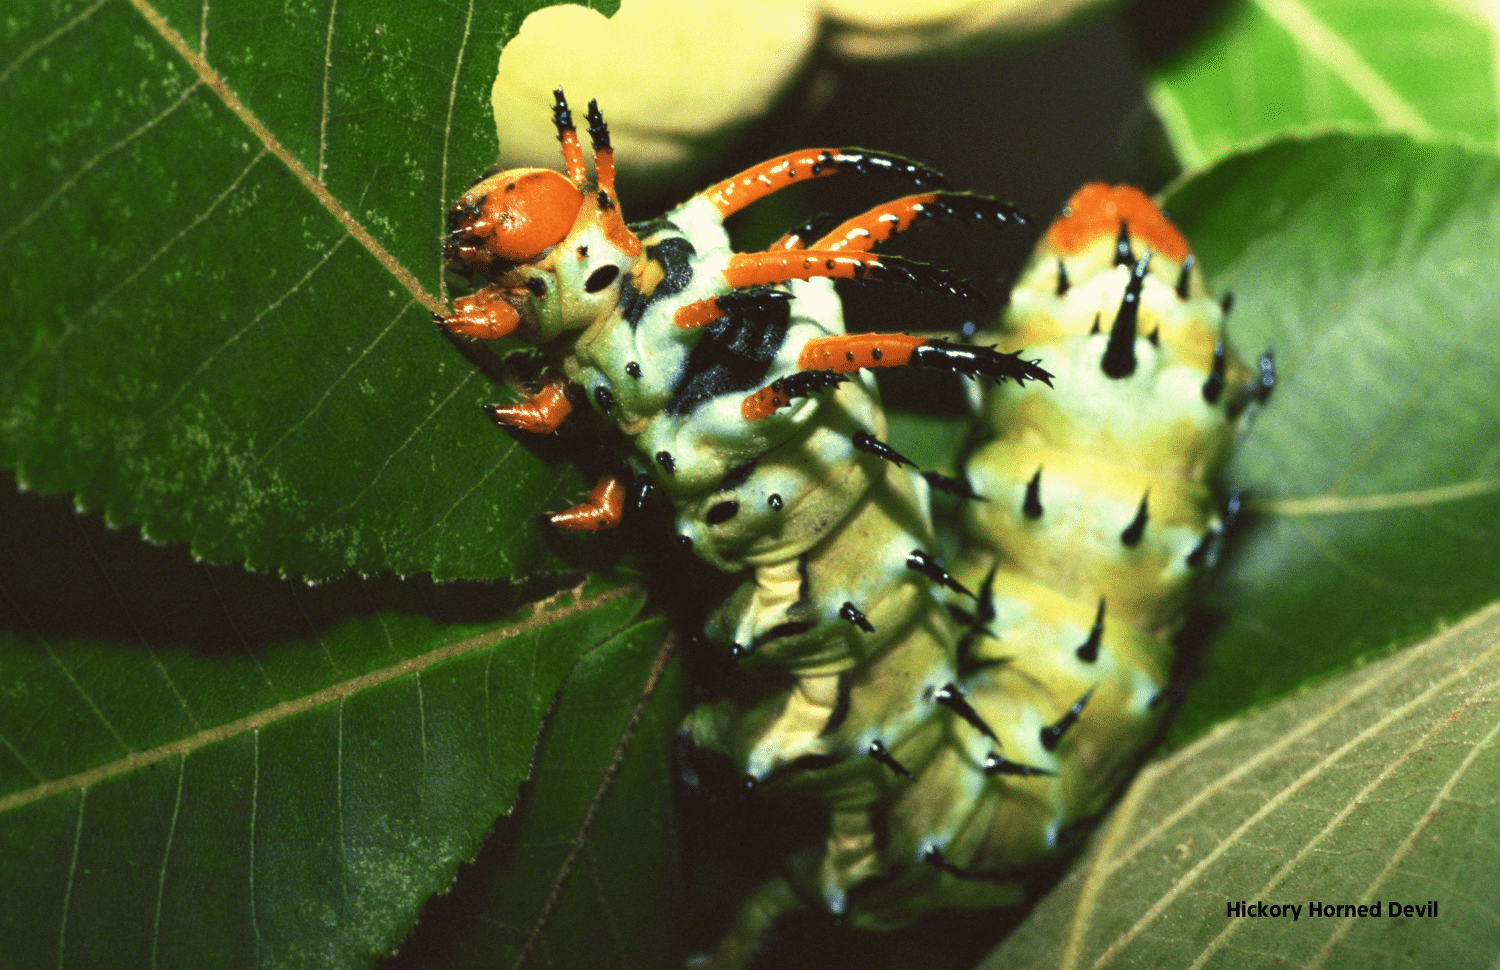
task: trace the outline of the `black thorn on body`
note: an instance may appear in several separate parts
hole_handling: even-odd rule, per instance
[[[839,609],[839,617],[849,622],[866,633],[874,633],[874,628],[865,615],[852,601],[845,601]]]
[[[933,700],[951,710],[990,739],[998,742],[998,738],[993,730],[970,704],[955,683],[951,682],[934,693]]]
[[[776,493],[771,493],[767,498],[767,505],[774,511],[778,511],[782,510],[784,504],[781,496]]]
[[[675,474],[675,459],[667,450],[661,450],[655,456],[656,460],[665,473],[670,474]]]
[[[1020,358],[1021,351],[1002,353],[991,347],[959,345],[940,340],[930,340],[914,349],[909,360],[910,366],[939,368],[972,377],[984,377],[999,381],[1009,378],[1022,385],[1027,380],[1038,380],[1050,387],[1052,374],[1039,366],[1038,361],[1027,361]]]
[[[553,120],[558,132],[559,140],[569,131],[574,131],[575,127],[571,113],[565,98],[563,89],[560,87],[554,90]]]
[[[1120,222],[1120,227],[1116,242],[1114,261],[1113,265],[1121,265],[1130,266],[1136,262],[1131,247],[1131,242],[1126,221],[1123,218]]]
[[[815,171],[824,166],[830,166],[840,172],[847,172],[858,175],[880,174],[897,178],[909,182],[916,187],[947,188],[949,184],[942,174],[929,167],[897,155],[856,148],[850,148],[822,154],[820,164],[814,163]]]
[[[1148,509],[1149,489],[1143,496],[1137,512],[1130,524],[1122,532],[1120,537],[1122,544],[1129,548],[1135,548],[1141,541],[1149,518]]]
[[[1222,314],[1226,317],[1230,314],[1235,304],[1235,294],[1231,291],[1226,291],[1222,296],[1220,302]]]
[[[1202,386],[1202,395],[1206,403],[1213,405],[1217,403],[1221,396],[1225,386],[1226,352],[1224,341],[1220,338],[1215,344],[1214,358],[1210,374]]]
[[[1040,499],[1040,487],[1042,468],[1040,465],[1027,484],[1022,510],[1024,517],[1033,520],[1039,519],[1044,513],[1044,508]]]
[[[920,549],[915,549],[909,555],[906,563],[907,567],[924,575],[938,584],[966,596],[973,598],[974,594],[951,576],[942,566],[936,558]]]
[[[1147,337],[1148,341],[1154,346],[1160,347],[1160,337],[1159,326],[1152,329],[1152,331]]]
[[[635,361],[629,361],[626,365],[625,370],[628,376],[638,379],[642,377],[643,372],[639,363]]]
[[[1094,691],[1091,687],[1057,722],[1041,729],[1040,734],[1040,742],[1045,750],[1049,752],[1055,751],[1065,733],[1078,719]]]
[[[876,261],[859,264],[854,269],[856,278],[890,282],[903,283],[916,289],[947,293],[966,301],[984,303],[985,299],[982,293],[965,280],[943,269],[913,260],[882,254]]]
[[[1101,596],[1099,602],[1095,620],[1086,641],[1076,649],[1076,656],[1084,662],[1092,664],[1097,661],[1103,632],[1106,603],[1105,597]]]
[[[1057,265],[1057,279],[1055,295],[1059,298],[1065,296],[1070,287],[1070,282],[1063,259],[1059,258]]]
[[[595,400],[601,413],[607,417],[613,412],[616,403],[613,395],[609,388],[603,385],[601,385],[595,389]]]
[[[930,487],[934,489],[956,495],[964,499],[980,501],[989,501],[972,490],[971,484],[963,477],[953,477],[930,471],[922,473],[924,479],[928,482]]]
[[[959,621],[965,624],[965,629],[956,646],[955,653],[957,665],[961,676],[977,667],[970,655],[974,641],[982,634],[991,638],[996,637],[988,624],[996,618],[993,600],[993,588],[999,567],[998,563],[992,565],[981,585],[977,596],[975,613]],[[959,614],[956,607],[950,605],[950,610],[957,618]]]
[[[881,741],[877,739],[870,742],[867,748],[867,754],[876,761],[908,780],[915,781],[915,776],[896,759],[885,747]]]
[[[1096,313],[1096,315],[1088,335],[1096,335],[1101,332],[1100,323],[1102,314]]]
[[[1140,297],[1151,259],[1151,253],[1147,252],[1136,262],[1116,316],[1101,363],[1104,374],[1113,379],[1128,377],[1136,370],[1137,362],[1135,348]]]
[[[1186,300],[1189,296],[1190,288],[1191,269],[1195,263],[1195,256],[1190,253],[1184,259],[1175,289],[1180,299]]]
[[[1023,777],[1042,776],[1055,777],[1056,772],[1051,770],[1039,768],[1011,761],[996,753],[992,752],[986,758],[983,764],[983,770],[987,776],[1004,775]]]
[[[528,278],[525,282],[525,286],[532,296],[538,299],[545,299],[547,295],[547,288],[545,282],[538,277],[533,276]]]
[[[1021,225],[1030,225],[1034,220],[1012,204],[993,197],[967,192],[942,192],[934,194],[931,200],[923,203],[923,208],[913,215],[915,219],[944,218],[970,219],[981,222],[992,221],[1001,224],[1015,223]]]
[[[891,462],[899,466],[916,467],[915,463],[898,452],[893,448],[866,431],[861,430],[854,433],[851,437],[851,443],[855,449],[871,454],[883,460]]]
[[[586,116],[589,123],[589,133],[593,149],[595,153],[612,151],[608,127],[598,106],[597,101],[591,98]]]

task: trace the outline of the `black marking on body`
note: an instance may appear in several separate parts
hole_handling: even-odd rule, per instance
[[[1195,256],[1190,253],[1184,259],[1175,289],[1180,299],[1185,300],[1189,297],[1191,269],[1195,263]]]
[[[682,234],[680,228],[666,216],[660,216],[651,219],[633,223],[628,226],[632,233],[644,242],[655,242],[650,237],[666,233]]]
[[[622,318],[634,329],[648,309],[659,301],[679,293],[691,283],[693,276],[692,261],[697,252],[691,242],[681,235],[669,235],[645,247],[645,257],[660,264],[662,276],[649,296],[641,293],[629,275],[621,281],[618,308]]]
[[[614,202],[608,193],[601,189],[597,194],[596,199],[597,207],[601,212],[610,210],[615,207]]]
[[[591,294],[602,291],[615,281],[619,274],[619,268],[611,263],[596,269],[585,282],[584,291]]]
[[[849,622],[866,633],[874,633],[874,628],[865,615],[852,601],[845,601],[839,609],[839,618]]]
[[[642,377],[643,372],[639,363],[635,361],[628,361],[625,367],[625,371],[627,375],[633,378],[638,379]]]
[[[1032,520],[1039,519],[1045,513],[1040,497],[1040,487],[1042,468],[1040,465],[1028,482],[1022,508],[1022,512],[1025,518]]]
[[[1135,265],[1110,332],[1109,340],[1101,362],[1103,373],[1113,379],[1128,377],[1135,372],[1137,365],[1135,346],[1140,297],[1151,259],[1151,253],[1147,251]]]
[[[1205,402],[1211,406],[1218,402],[1225,388],[1226,350],[1224,342],[1222,338],[1216,341],[1214,356],[1210,374],[1202,386],[1202,395]]]
[[[998,742],[995,732],[971,705],[955,683],[950,683],[933,693],[933,700],[952,711],[989,738]]]
[[[526,289],[536,298],[540,300],[546,298],[548,291],[545,282],[539,277],[533,276],[527,278],[525,282]]]
[[[1094,692],[1094,688],[1090,688],[1079,700],[1072,705],[1056,723],[1040,729],[1040,743],[1047,752],[1054,752],[1057,748],[1066,732],[1079,718],[1084,708]]]
[[[905,767],[888,751],[880,740],[876,739],[871,741],[866,750],[870,757],[888,768],[894,773],[911,781],[915,781],[915,776]]]
[[[1100,323],[1102,314],[1096,313],[1096,315],[1089,333],[1090,336],[1095,335],[1101,332]]]
[[[1211,528],[1203,534],[1200,540],[1188,554],[1186,558],[1186,565],[1192,569],[1198,569],[1210,563],[1214,547],[1217,543],[1219,533],[1216,528]]]
[[[1221,310],[1224,317],[1228,317],[1235,305],[1235,296],[1233,291],[1225,291],[1221,297],[1220,302]]]
[[[599,411],[607,417],[611,415],[615,407],[616,402],[613,394],[607,386],[601,385],[595,388],[594,397]]]
[[[1143,496],[1135,517],[1122,533],[1120,537],[1122,544],[1128,548],[1135,548],[1141,541],[1149,518],[1148,509],[1149,489]]]
[[[1105,598],[1101,596],[1099,602],[1095,620],[1086,641],[1076,649],[1075,653],[1079,659],[1090,664],[1097,662],[1103,632],[1106,603]]]
[[[767,505],[774,511],[781,511],[784,505],[782,497],[776,493],[771,493],[767,498]]]
[[[717,491],[731,491],[740,487],[748,481],[755,470],[756,460],[752,459],[732,468],[726,473],[717,486]]]
[[[991,347],[959,345],[940,340],[929,340],[914,349],[909,360],[909,366],[939,368],[972,377],[984,377],[999,381],[1010,379],[1022,385],[1027,380],[1037,380],[1051,387],[1052,374],[1039,366],[1038,361],[1025,361],[1020,358],[1021,351],[1002,353]]]
[[[1006,775],[1020,777],[1031,777],[1035,776],[1056,777],[1056,772],[1051,770],[1039,768],[1011,761],[992,751],[986,758],[982,766],[984,773],[988,776]]]
[[[666,474],[675,474],[675,460],[668,450],[661,450],[655,456],[656,461]]]
[[[1071,285],[1063,260],[1059,257],[1057,265],[1058,268],[1055,295],[1060,298],[1066,295]]]
[[[852,689],[855,671],[851,668],[840,673],[837,678],[836,697],[835,704],[826,722],[819,732],[820,737],[832,736],[845,722],[852,708]]]
[[[716,503],[707,510],[704,521],[710,526],[716,526],[732,520],[739,513],[739,501],[730,500]]]
[[[889,445],[881,441],[873,435],[861,429],[852,435],[850,441],[854,448],[900,466],[917,467],[914,462],[902,455]]]
[[[703,327],[699,339],[689,353],[671,399],[662,411],[669,416],[688,415],[704,403],[723,394],[749,391],[761,387],[785,340],[790,322],[791,294],[783,290],[760,288],[721,295],[717,301],[726,314]]]
[[[966,596],[973,598],[974,594],[966,588],[948,573],[937,558],[920,549],[914,549],[909,555],[906,562],[907,567],[926,576],[940,585]]]

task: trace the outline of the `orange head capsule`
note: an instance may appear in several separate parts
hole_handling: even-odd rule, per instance
[[[482,180],[462,195],[450,212],[444,255],[458,270],[473,273],[500,262],[502,271],[513,265],[534,262],[569,234],[583,204],[579,187],[561,173],[547,169],[518,169],[503,171]]]

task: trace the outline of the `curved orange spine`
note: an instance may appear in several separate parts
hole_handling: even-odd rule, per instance
[[[833,174],[839,169],[833,164],[834,152],[830,149],[805,149],[769,159],[703,190],[699,195],[707,197],[723,218],[744,208],[752,203],[789,185]]]
[[[600,477],[584,503],[550,515],[549,520],[554,527],[574,531],[598,531],[618,527],[623,515],[625,483],[619,475],[607,474]]]
[[[812,339],[805,344],[798,357],[798,368],[804,370],[828,370],[843,372],[867,368],[905,366],[917,348],[929,342],[927,339],[898,333],[866,333],[839,335]]]
[[[932,192],[907,196],[875,207],[842,223],[819,239],[807,245],[806,249],[834,252],[867,251],[876,244],[884,241],[895,233],[907,230],[936,196]]]

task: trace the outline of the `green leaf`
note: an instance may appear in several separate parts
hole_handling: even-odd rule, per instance
[[[391,2],[288,8],[271,17],[260,3],[25,2],[11,4],[0,37],[0,126],[24,143],[0,165],[0,253],[10,310],[0,336],[0,459],[28,489],[69,494],[116,526],[139,524],[154,542],[186,542],[202,558],[322,578],[349,571],[430,572],[441,578],[510,576],[544,558],[534,512],[563,503],[579,484],[491,426],[478,405],[505,395],[437,333],[429,318],[445,300],[438,243],[446,205],[495,156],[488,93],[500,47],[536,2],[443,5],[420,12]]]
[[[649,673],[661,625],[633,623],[641,598],[629,590],[564,594],[523,606],[541,590],[491,584],[347,579],[317,587],[188,562],[180,550],[158,550],[76,515],[57,501],[13,496],[0,561],[0,828],[8,876],[0,885],[0,933],[13,966],[361,967],[399,943],[430,894],[448,885],[499,815],[513,810],[533,769],[539,731],[582,738],[568,765],[597,787]]]
[[[1174,738],[1182,740],[1243,709],[1291,693],[1309,681],[1414,640],[1495,600],[1500,591],[1500,397],[1500,333],[1493,325],[1493,308],[1500,303],[1500,259],[1491,240],[1500,209],[1500,161],[1459,148],[1419,144],[1400,136],[1328,136],[1280,141],[1230,159],[1173,192],[1167,202],[1217,286],[1237,294],[1229,330],[1242,352],[1274,345],[1278,384],[1231,466],[1232,478],[1247,491],[1251,516],[1219,589],[1226,617],[1174,727]]]
[[[1095,841],[1093,852],[1032,914],[1029,921],[981,964],[982,968],[1188,966],[1212,968],[1275,965],[1364,968],[1374,966],[1486,966],[1492,964],[1500,938],[1491,901],[1500,890],[1495,792],[1500,785],[1500,704],[1500,607],[1491,607],[1437,637],[1206,738],[1143,771]],[[1229,911],[1234,902],[1300,905],[1299,917],[1238,916]],[[1310,905],[1381,904],[1380,916],[1312,916]],[[1391,902],[1437,909],[1391,915]]]
[[[1180,56],[1156,70],[1149,94],[1183,166],[1196,169],[1238,146],[1291,130],[1352,124],[1425,135],[1453,136],[1492,149],[1500,140],[1500,107],[1497,103],[1495,47],[1500,21],[1491,5],[1474,0],[1233,0],[1223,5],[1211,28]]]

